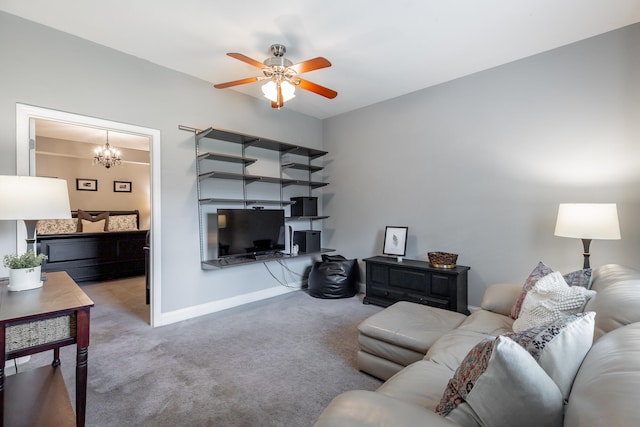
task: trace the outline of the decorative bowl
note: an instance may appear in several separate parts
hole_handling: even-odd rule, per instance
[[[455,268],[458,254],[449,253],[445,252],[430,252],[427,254],[430,263],[433,267],[440,268],[448,269]]]

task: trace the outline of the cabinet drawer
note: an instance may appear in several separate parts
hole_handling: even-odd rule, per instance
[[[413,302],[424,304],[434,307],[444,309],[450,309],[450,301],[447,299],[435,298],[422,295],[409,293],[407,296],[407,300]]]
[[[386,287],[380,287],[372,286],[368,291],[368,295],[375,297],[381,297],[392,300],[396,301],[403,300],[407,300],[407,294],[404,292],[399,290]]]
[[[426,293],[429,289],[431,275],[427,272],[419,270],[392,267],[388,269],[389,271],[389,286]]]

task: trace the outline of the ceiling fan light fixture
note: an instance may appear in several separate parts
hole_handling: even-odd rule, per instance
[[[278,92],[278,86],[275,81],[271,80],[265,84],[261,88],[265,98],[269,99],[273,102],[277,102]],[[290,100],[295,97],[295,86],[285,80],[280,84],[282,92],[283,102],[286,102]]]

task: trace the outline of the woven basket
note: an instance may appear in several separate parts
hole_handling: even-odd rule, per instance
[[[440,268],[455,268],[458,254],[449,253],[443,252],[428,252],[428,258],[430,263],[433,267]]]

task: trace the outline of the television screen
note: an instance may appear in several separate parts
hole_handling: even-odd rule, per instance
[[[218,209],[218,257],[264,254],[284,250],[284,210],[262,209]]]

